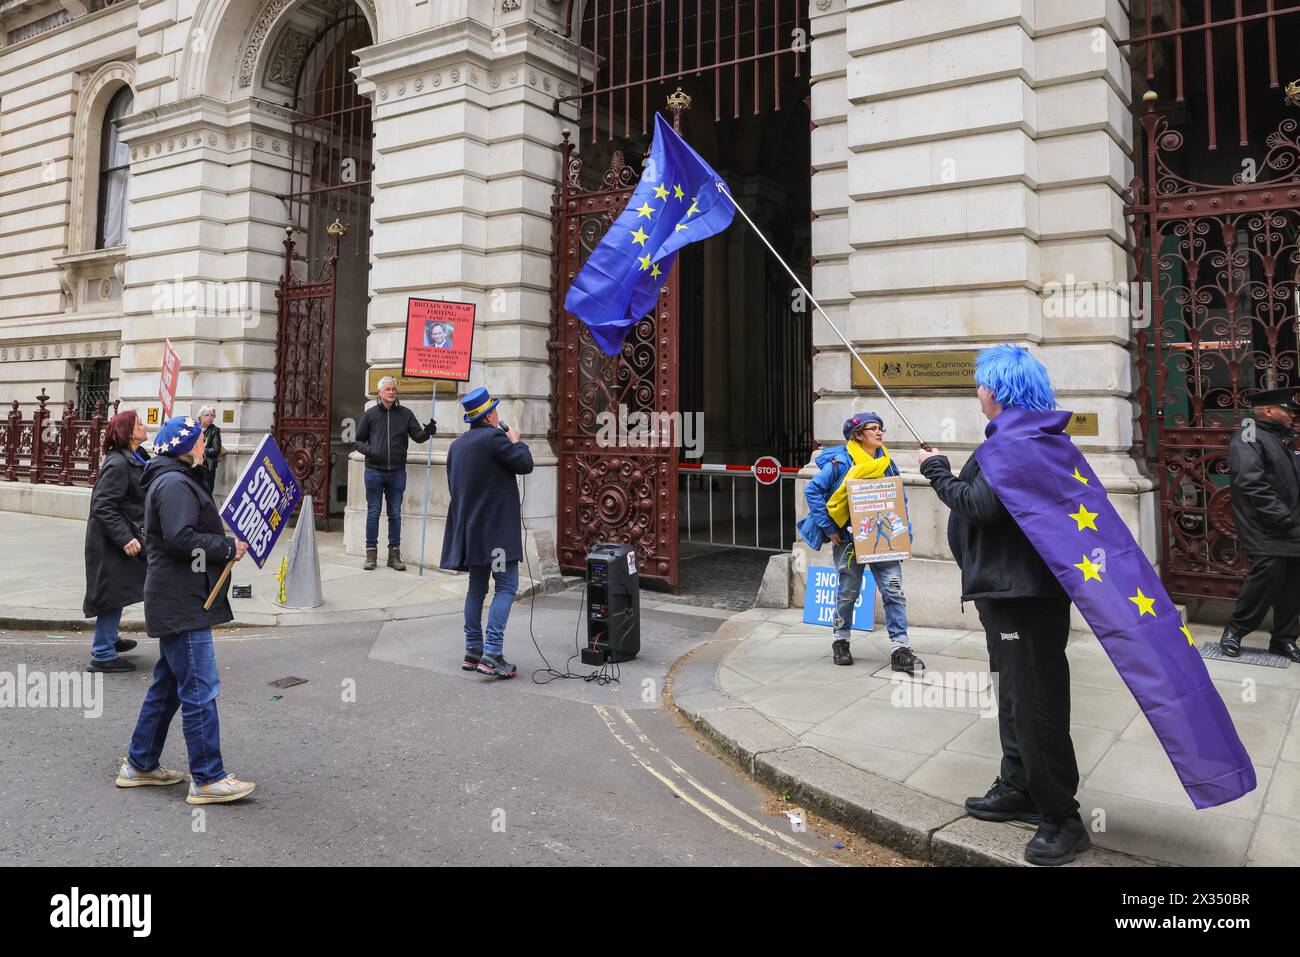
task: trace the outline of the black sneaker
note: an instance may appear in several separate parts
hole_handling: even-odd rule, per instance
[[[963,803],[967,813],[980,820],[993,821],[1022,821],[1035,824],[1040,823],[1040,816],[1029,795],[1003,783],[999,776],[983,797],[970,797]]]
[[[516,673],[516,666],[505,660],[503,656],[484,653],[477,664],[477,671],[482,674],[505,679],[514,677]]]
[[[1040,823],[1037,831],[1025,848],[1024,859],[1030,863],[1042,866],[1057,866],[1069,863],[1091,846],[1090,837],[1079,815],[1075,814],[1071,817],[1056,821],[1045,819]]]
[[[833,661],[835,665],[851,666],[855,663],[850,653],[848,639],[835,639],[832,644]]]
[[[463,658],[462,670],[469,671],[476,671],[481,660],[482,656],[481,652],[466,651]]]
[[[1300,662],[1300,650],[1294,640],[1286,640],[1282,641],[1271,641],[1268,649],[1271,654],[1278,655],[1287,658],[1292,661]]]
[[[1230,627],[1225,627],[1220,643],[1224,655],[1230,657],[1234,658],[1240,656],[1241,648],[1242,636],[1233,632]]]
[[[96,672],[112,673],[117,672],[130,672],[136,670],[135,664],[129,660],[117,657],[105,662],[100,662],[92,660],[88,670]]]
[[[917,659],[909,647],[904,646],[896,649],[891,654],[891,669],[896,672],[901,672],[913,677],[915,671],[918,667],[924,670],[925,666],[921,660]]]
[[[119,654],[133,650],[138,646],[135,640],[124,638],[118,638],[115,643],[115,649]]]

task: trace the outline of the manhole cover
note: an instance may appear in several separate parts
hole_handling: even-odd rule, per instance
[[[289,676],[269,682],[270,686],[282,689],[284,689],[307,683],[307,679],[291,676]]]

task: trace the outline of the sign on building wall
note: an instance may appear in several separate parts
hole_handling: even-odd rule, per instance
[[[470,377],[470,363],[474,330],[475,304],[415,298],[408,298],[408,311],[402,373],[405,377],[467,381]]]
[[[838,573],[834,567],[809,567],[807,574],[803,622],[832,627],[838,595]],[[866,566],[854,614],[853,630],[873,631],[875,586],[871,568]]]
[[[974,387],[974,368],[978,350],[865,354],[862,358],[885,388],[939,388]],[[873,388],[871,380],[854,358],[849,357],[852,373],[851,383],[854,388]]]
[[[162,407],[164,419],[171,418],[178,381],[180,368],[180,359],[169,340],[165,340],[162,367],[160,378],[159,396]]]

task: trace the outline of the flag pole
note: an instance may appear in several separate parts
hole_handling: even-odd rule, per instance
[[[718,181],[716,185],[719,192],[728,199],[750,227],[791,277],[849,351],[853,357],[870,378],[872,382],[884,397],[894,412],[913,435],[921,447],[927,451],[931,450],[931,446],[923,440],[920,434],[901,410],[849,340],[832,320],[780,254],[776,250],[757,226],[730,194],[724,183]]]

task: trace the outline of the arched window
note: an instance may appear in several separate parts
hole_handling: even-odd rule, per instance
[[[133,93],[129,87],[124,86],[112,98],[105,113],[101,134],[100,149],[97,228],[96,233],[96,248],[101,249],[121,245],[125,240],[125,216],[129,178],[129,150],[119,139],[115,121],[131,114],[133,107]]]

